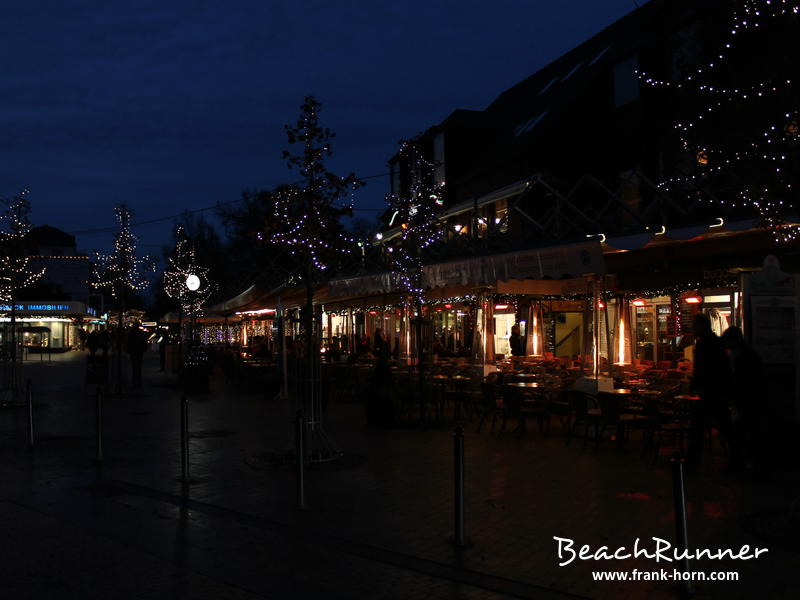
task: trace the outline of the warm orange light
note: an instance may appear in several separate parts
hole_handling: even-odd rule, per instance
[[[406,223],[402,223],[404,224],[401,224],[401,228],[405,230],[406,228],[407,230],[408,225]]]
[[[503,310],[508,308],[510,306],[507,304],[496,304],[494,308],[496,309],[494,310]]]
[[[692,304],[699,304],[701,301],[701,297],[691,296],[687,297],[683,300],[687,303]]]
[[[450,304],[446,304],[443,306],[447,309],[451,309],[452,307],[452,305]]]
[[[638,307],[642,307],[646,305],[646,303],[644,300],[638,299],[633,301],[632,300],[632,305]]]
[[[376,315],[377,313],[377,311],[375,310],[370,310],[369,313],[371,315]]]
[[[604,301],[603,303],[602,300],[599,300],[598,303],[598,308],[600,309],[604,309],[605,307]]]
[[[625,326],[624,319],[620,318],[619,324],[618,339],[618,364],[625,364]]]

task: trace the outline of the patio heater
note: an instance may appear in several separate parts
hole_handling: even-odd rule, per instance
[[[483,377],[496,370],[494,343],[494,325],[492,289],[487,287],[477,289],[476,298],[476,311],[474,323],[474,330],[472,348],[473,363],[476,369],[481,371]]]

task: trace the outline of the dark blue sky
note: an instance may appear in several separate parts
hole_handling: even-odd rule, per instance
[[[144,221],[239,198],[242,188],[269,188],[292,179],[280,155],[286,144],[283,125],[295,120],[304,95],[313,93],[323,104],[322,123],[337,132],[331,166],[338,173],[353,171],[362,176],[384,173],[399,139],[409,137],[444,119],[454,108],[484,109],[497,95],[635,8],[635,0],[552,0],[448,1],[234,0],[230,2],[32,0],[4,5],[0,27],[0,197],[9,197],[24,187],[31,190],[34,224],[49,224],[71,232],[114,226],[113,206],[124,201],[136,209],[135,221]],[[376,178],[356,195],[357,216],[373,219],[388,187],[386,178]],[[170,221],[136,227],[145,252],[156,253],[169,236]],[[85,250],[110,245],[111,233],[78,233],[78,245]]]

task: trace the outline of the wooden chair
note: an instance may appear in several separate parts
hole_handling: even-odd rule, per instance
[[[639,426],[636,422],[640,421],[644,422],[647,418],[641,414],[636,414],[625,411],[625,401],[624,397],[606,392],[599,392],[597,396],[597,400],[601,414],[599,422],[599,431],[595,441],[595,447],[598,447],[606,428],[612,427],[616,432],[618,449],[621,449],[629,432],[630,428]]]
[[[569,404],[572,423],[567,440],[566,445],[570,444],[576,430],[580,426],[584,426],[584,449],[589,437],[589,428],[593,427],[595,432],[594,439],[597,439],[598,428],[601,415],[600,411],[596,407],[595,398],[589,394],[575,390],[568,390],[566,393],[566,399]]]
[[[503,416],[503,410],[502,404],[498,402],[498,397],[496,393],[497,386],[489,383],[481,383],[481,407],[480,405],[481,416],[475,433],[479,433],[484,422],[488,415],[492,417],[491,433],[494,433],[495,424],[498,416]]]

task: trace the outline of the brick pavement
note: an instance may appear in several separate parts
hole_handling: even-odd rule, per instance
[[[615,547],[655,535],[673,539],[671,481],[664,461],[654,467],[641,459],[635,442],[624,455],[605,442],[597,453],[574,444],[567,448],[556,429],[546,437],[533,430],[526,438],[467,432],[467,533],[473,545],[459,553],[447,541],[452,532],[452,427],[373,429],[364,426],[363,408],[352,402],[330,406],[328,430],[349,455],[343,466],[311,469],[307,477],[309,511],[298,513],[294,508],[294,476],[290,467],[272,466],[269,454],[292,448],[292,407],[255,395],[239,394],[215,381],[210,395],[191,398],[191,483],[187,496],[197,505],[181,508],[182,487],[176,477],[179,471],[178,391],[155,368],[155,356],[147,356],[145,389],[137,396],[106,400],[106,461],[100,477],[93,464],[94,408],[92,390],[81,383],[82,356],[74,353],[45,364],[27,365],[36,389],[38,445],[33,454],[24,449],[25,411],[6,409],[0,416],[0,450],[5,484],[0,499],[14,507],[16,529],[2,530],[19,544],[33,513],[45,516],[56,540],[52,555],[69,555],[69,539],[77,538],[87,566],[76,570],[73,554],[48,563],[42,581],[56,580],[77,591],[89,585],[96,570],[100,583],[134,594],[132,583],[151,579],[155,582],[138,597],[200,597],[186,590],[191,586],[224,586],[215,598],[251,594],[267,597],[390,597],[405,598],[504,597],[557,598],[569,594],[593,598],[675,598],[673,587],[664,583],[594,583],[589,571],[604,568],[589,561],[558,568],[552,536],[573,537],[578,542]],[[691,543],[699,546],[766,545],[746,532],[741,518],[752,512],[788,506],[798,495],[797,479],[786,476],[769,485],[742,484],[716,474],[719,460],[688,482]],[[759,598],[795,598],[799,590],[787,565],[800,564],[797,553],[771,546],[767,557],[747,563],[699,563],[699,570],[740,570],[740,584],[703,584],[703,597]],[[107,545],[119,544],[133,566],[130,574],[102,567]],[[51,545],[45,539],[27,538],[20,571],[32,569],[26,557]],[[22,579],[10,578],[23,597],[37,597],[38,577]],[[632,560],[624,568],[654,569],[653,564]],[[184,589],[157,582],[174,581],[176,571]]]

